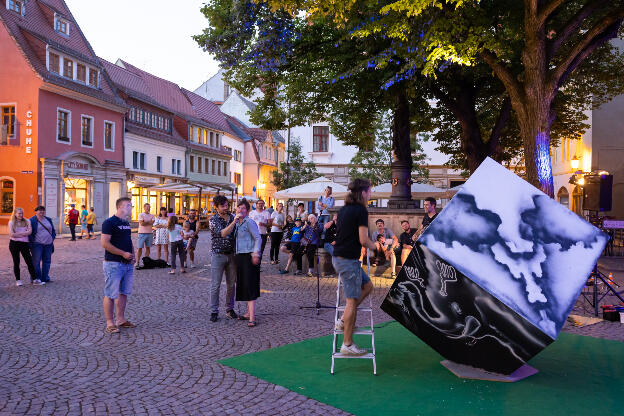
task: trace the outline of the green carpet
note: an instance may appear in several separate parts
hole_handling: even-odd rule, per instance
[[[373,376],[371,360],[360,359],[336,360],[335,375],[330,374],[331,336],[312,339],[281,347],[222,360],[221,363],[316,400],[357,415],[437,415],[441,411],[462,415],[576,415],[619,414],[624,407],[624,343],[620,342],[562,333],[556,341],[528,363],[538,369],[539,373],[517,383],[504,383],[459,379],[440,364],[442,357],[395,321],[378,325],[376,330],[377,376]],[[356,337],[356,343],[365,347],[367,336]]]

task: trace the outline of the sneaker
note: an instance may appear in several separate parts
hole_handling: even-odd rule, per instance
[[[337,319],[335,323],[335,330],[342,331],[344,330],[344,321],[341,319]]]
[[[271,260],[270,263],[272,265],[276,264],[275,263],[275,261]]]
[[[227,310],[226,312],[226,316],[229,318],[233,319],[237,319],[238,317],[238,316],[234,310]]]
[[[302,275],[303,273],[302,271],[298,270],[294,272],[294,275],[299,276],[297,275]]]
[[[216,322],[218,318],[218,313],[211,313],[210,320],[212,322]]]
[[[34,280],[33,280],[32,284],[37,285],[44,285],[45,283],[46,282],[42,282],[40,279],[36,279]]]
[[[309,277],[313,277],[314,276],[312,272],[308,272],[307,275]]]
[[[369,352],[365,349],[360,348],[354,343],[353,343],[349,346],[344,345],[346,344],[342,344],[340,351],[341,354],[348,355],[359,356],[367,354]]]
[[[280,270],[279,273],[281,275],[287,274],[289,272],[286,270]]]
[[[191,269],[196,267],[195,263],[191,263],[190,266]]]
[[[23,286],[23,284],[21,280],[17,280],[16,282],[16,286]]]

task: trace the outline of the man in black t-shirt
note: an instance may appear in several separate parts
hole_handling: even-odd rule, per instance
[[[400,257],[401,261],[403,265],[413,247],[413,245],[417,238],[417,230],[411,228],[410,224],[407,220],[400,221],[403,231],[399,237],[399,241],[401,253]]]
[[[426,197],[424,203],[424,208],[425,214],[417,232],[417,236],[419,237],[437,216],[436,209],[436,202],[435,198],[431,197]]]
[[[370,182],[365,179],[356,179],[348,185],[350,192],[346,198],[346,205],[338,212],[338,229],[334,251],[333,264],[341,280],[346,300],[346,304],[343,316],[335,324],[335,329],[344,331],[343,343],[340,349],[340,353],[346,355],[366,355],[367,350],[359,348],[353,341],[353,331],[356,320],[357,306],[372,292],[372,284],[369,278],[364,272],[359,261],[362,245],[374,251],[375,245],[368,236],[368,212],[366,207],[370,198]]]
[[[115,215],[104,221],[102,225],[101,244],[105,251],[103,266],[105,281],[103,307],[106,320],[106,332],[111,334],[120,332],[119,328],[133,328],[137,326],[125,318],[125,309],[127,301],[127,296],[131,294],[135,259],[131,235],[131,227],[127,220],[132,212],[131,198],[124,197],[117,200],[116,205],[117,210]],[[114,309],[116,309],[116,324],[114,317]]]

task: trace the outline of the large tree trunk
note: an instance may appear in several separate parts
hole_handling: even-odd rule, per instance
[[[388,202],[388,206],[392,208],[402,209],[414,207],[414,203],[411,197],[411,177],[412,161],[410,131],[410,118],[409,103],[405,92],[401,90],[397,93],[395,106],[393,114],[392,139],[392,193]]]

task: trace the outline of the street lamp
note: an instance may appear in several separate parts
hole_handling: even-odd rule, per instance
[[[575,155],[571,160],[570,162],[571,164],[572,170],[576,172],[578,168],[580,163],[580,159]]]

